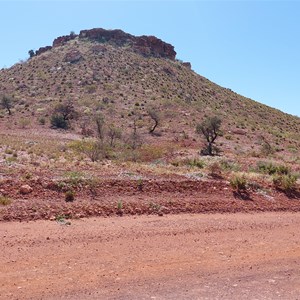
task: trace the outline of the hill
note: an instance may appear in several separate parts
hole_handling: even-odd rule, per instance
[[[221,195],[231,179],[233,189],[242,187],[249,193],[254,187],[259,199],[265,188],[276,187],[296,197],[295,183],[299,175],[300,119],[237,94],[212,82],[193,71],[190,63],[178,60],[173,46],[153,36],[136,37],[119,30],[92,29],[82,31],[77,35],[73,33],[55,39],[52,45],[30,51],[30,59],[0,71],[0,97],[7,96],[12,102],[11,112],[2,108],[0,118],[0,163],[2,167],[2,193],[14,198],[18,197],[20,184],[29,181],[36,191],[35,197],[54,197],[49,190],[54,190],[59,194],[69,192],[71,201],[73,189],[85,198],[86,188],[93,194],[97,192],[92,183],[100,178],[110,180],[118,178],[129,180],[120,184],[121,193],[128,193],[137,184],[140,192],[144,185],[138,180],[173,180],[164,187],[147,185],[147,191],[171,190],[174,182],[188,179],[193,183],[178,184],[179,193],[188,193],[190,187],[198,196],[198,189],[210,191],[218,184],[217,195]],[[214,115],[221,119],[221,132],[216,144],[221,151],[218,157],[202,157],[198,154],[205,142],[201,134],[196,133],[196,125]],[[53,117],[61,105],[69,105],[73,113],[69,117],[67,130],[53,129]],[[272,210],[287,208],[291,203],[286,202],[272,206]],[[120,186],[109,181],[109,192]],[[219,211],[230,211],[234,206],[229,208],[223,203]],[[196,184],[192,181],[204,180],[203,186]],[[271,209],[269,204],[258,203],[267,209]],[[203,207],[197,209],[197,199],[194,211],[203,211]],[[157,118],[158,122],[155,132],[150,132],[154,127]],[[266,196],[275,198],[278,192]],[[213,202],[211,210],[218,210]],[[238,207],[242,210],[245,206],[238,203]],[[190,211],[185,206],[182,211]],[[51,218],[51,211],[46,215]],[[7,179],[14,181],[8,184]],[[248,196],[237,194],[243,198]]]
[[[134,111],[139,111],[146,116],[146,110],[150,107],[161,112],[163,121],[160,130],[168,137],[185,132],[194,137],[195,126],[207,115],[218,115],[223,121],[223,125],[227,132],[227,139],[244,136],[240,147],[254,145],[258,137],[263,136],[279,148],[285,145],[291,147],[299,147],[300,139],[300,118],[289,115],[239,95],[228,89],[220,87],[192,71],[189,63],[183,63],[175,59],[176,52],[172,46],[154,37],[135,37],[118,30],[93,29],[81,31],[79,35],[72,34],[55,39],[52,47],[44,47],[37,50],[35,56],[23,63],[19,63],[8,69],[0,70],[0,94],[14,95],[17,103],[15,107],[16,118],[34,115],[32,121],[43,116],[47,119],[49,115],[49,109],[59,102],[69,99],[73,102],[81,117],[88,116],[91,111],[101,111],[110,119],[126,128]]]

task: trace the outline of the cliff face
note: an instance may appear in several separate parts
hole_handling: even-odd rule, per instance
[[[121,30],[106,30],[99,28],[100,29],[82,30],[79,35],[79,38],[88,38],[88,39],[104,43],[105,42],[109,42],[114,44],[118,46],[130,45],[134,51],[141,54],[145,56],[150,56],[167,58],[175,61],[176,53],[174,47],[170,44],[166,43],[159,39],[153,36],[143,36],[137,37],[124,32]]]
[[[52,46],[42,47],[35,52],[36,55],[39,55],[55,47],[63,46],[68,42],[78,37],[78,38],[83,40],[86,39],[100,43],[109,43],[119,47],[126,46],[130,46],[134,52],[138,53],[144,56],[149,56],[166,58],[171,60],[175,60],[176,54],[173,46],[159,39],[154,36],[139,36],[139,37],[126,33],[121,30],[107,30],[100,28],[94,28],[96,29],[84,30],[80,31],[79,35],[72,34],[59,37],[54,40]]]

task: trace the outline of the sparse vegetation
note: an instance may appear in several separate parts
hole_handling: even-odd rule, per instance
[[[209,173],[208,173],[211,177],[216,178],[221,178],[222,176],[222,168],[219,162],[216,161],[216,162],[211,163],[208,167]]]
[[[290,168],[284,165],[275,165],[271,162],[259,161],[257,164],[257,170],[260,172],[270,175],[275,175],[273,174],[282,175],[288,175],[290,172]]]
[[[132,51],[129,44],[125,49],[111,43],[84,40],[76,36],[76,40],[69,41],[60,47],[55,47],[44,56],[37,55],[23,64],[17,64],[0,72],[0,89],[9,95],[8,107],[1,102],[0,121],[0,192],[12,196],[14,192],[7,179],[18,185],[19,180],[33,187],[35,191],[27,197],[52,198],[54,191],[59,193],[62,206],[71,210],[84,205],[83,213],[76,211],[79,215],[109,215],[126,208],[126,212],[134,214],[168,211],[164,206],[173,201],[176,212],[200,209],[199,201],[203,201],[205,209],[213,208],[214,201],[204,202],[208,193],[216,197],[228,193],[228,181],[236,194],[255,194],[253,200],[257,206],[263,206],[266,202],[256,200],[267,195],[258,194],[263,190],[268,190],[268,196],[273,197],[275,189],[283,191],[298,191],[300,133],[299,118],[287,115],[225,89],[196,74],[178,62],[158,57],[146,57]],[[33,206],[28,218],[53,218],[55,213],[68,214],[64,209],[52,212],[59,203],[49,201],[50,209],[39,217],[36,206],[45,204],[41,201]],[[148,206],[150,192],[166,191],[166,204],[157,200]],[[75,44],[83,58],[75,63],[69,63],[63,59],[74,50]],[[127,194],[132,192],[144,198],[127,206]],[[84,201],[77,201],[75,205],[67,205],[64,200],[72,202],[76,197],[80,199],[84,197]],[[0,220],[5,218],[4,212],[19,205],[1,209]],[[50,130],[49,127],[67,129],[68,132]],[[237,204],[229,201],[226,205],[226,210]],[[274,206],[279,207],[284,201],[279,203],[275,198]],[[182,198],[173,196],[172,192],[182,194]],[[191,202],[183,200],[186,195],[192,198]],[[119,196],[123,200],[118,205],[115,199]],[[199,148],[206,156],[199,157]],[[273,207],[273,202],[268,203],[268,207]],[[291,207],[297,207],[297,203],[292,203]],[[291,203],[286,202],[284,209]],[[140,206],[136,211],[134,205]]]
[[[245,177],[246,176],[235,174],[230,180],[230,184],[233,189],[239,192],[247,190],[246,189],[247,185],[247,181]]]
[[[286,192],[290,192],[295,190],[296,189],[297,177],[296,175],[290,174],[280,174],[282,175],[276,174],[278,175],[274,175],[273,179],[273,183],[276,189],[278,189]]]
[[[90,158],[92,162],[95,162],[105,157],[107,153],[107,149],[105,145],[102,143],[96,140],[90,139],[85,139],[87,140],[75,141],[70,144],[70,148],[77,152],[77,153],[81,153],[85,154],[88,158]]]
[[[6,206],[11,204],[12,202],[12,201],[9,197],[5,196],[0,196],[0,205],[2,206]]]

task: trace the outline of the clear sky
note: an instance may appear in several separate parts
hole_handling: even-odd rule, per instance
[[[61,1],[26,1],[0,0],[0,34],[1,38],[0,57],[0,68],[9,66],[28,57],[28,50],[50,45],[55,37],[86,29],[101,27],[107,29],[120,29],[135,35],[154,35],[175,46],[177,58],[191,62],[194,70],[214,82],[250,98],[294,115],[300,116],[300,98],[299,94],[300,74],[300,1],[210,1],[155,0],[151,1],[73,1],[69,0]]]

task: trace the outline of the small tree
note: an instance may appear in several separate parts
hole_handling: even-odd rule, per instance
[[[96,131],[97,137],[102,143],[104,142],[105,134],[105,120],[103,115],[99,113],[100,114],[95,115],[94,120],[95,118],[96,127]]]
[[[206,146],[201,153],[203,154],[210,155],[214,155],[217,151],[216,147],[214,147],[215,140],[216,140],[220,133],[221,121],[222,120],[215,116],[213,117],[207,118],[206,120],[196,126],[196,132],[199,134],[203,134],[206,140]]]
[[[69,125],[67,121],[64,119],[62,115],[57,114],[53,114],[51,117],[50,124],[51,122],[51,127],[55,128],[68,129]]]
[[[260,151],[263,156],[268,156],[274,153],[274,150],[272,146],[264,136],[259,136],[259,140],[261,145],[261,149]]]
[[[71,101],[70,100],[65,103],[62,103],[55,106],[51,119],[51,125],[54,127],[58,128],[67,129],[68,128],[70,124],[70,120],[77,118],[77,113]]]
[[[3,97],[2,95],[1,101],[0,103],[3,108],[7,110],[9,115],[11,115],[11,110],[13,107],[13,98],[9,96],[5,95]]]
[[[82,153],[86,155],[88,157],[94,162],[105,157],[106,155],[106,150],[103,144],[97,140],[89,139],[79,141],[75,141],[70,144],[70,148],[74,150],[78,153]]]
[[[109,126],[107,134],[110,140],[110,146],[114,148],[115,142],[116,139],[120,139],[122,137],[122,133],[120,128],[118,128],[113,125]]]
[[[136,115],[133,120],[133,130],[130,136],[129,135],[128,143],[131,149],[134,150],[135,150],[141,147],[143,143],[142,139],[140,135],[137,130],[138,117],[137,119]]]
[[[35,56],[35,54],[34,49],[33,51],[32,49],[28,51],[28,53],[30,57],[31,58]]]
[[[149,109],[148,112],[148,114],[153,121],[154,121],[154,125],[150,128],[149,133],[152,134],[153,134],[155,130],[159,124],[160,120],[160,116],[158,112],[157,111],[153,109]]]

